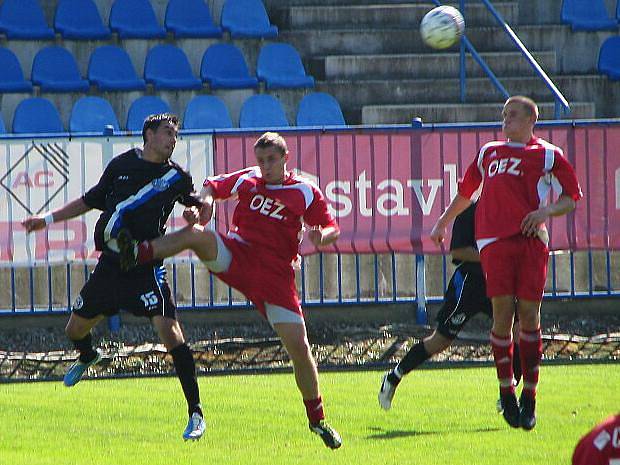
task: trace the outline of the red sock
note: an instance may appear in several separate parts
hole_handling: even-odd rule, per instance
[[[317,398],[303,401],[305,406],[308,419],[311,424],[315,424],[318,423],[325,418],[324,415],[322,400],[321,395]]]
[[[507,337],[500,337],[492,332],[490,337],[494,359],[497,372],[497,376],[500,383],[500,392],[503,394],[514,394],[515,391],[513,383],[513,379],[514,375],[513,370],[513,342],[511,336]]]
[[[137,253],[137,264],[145,264],[153,261],[153,248],[151,242],[147,241],[144,241],[138,244]]]
[[[541,331],[539,327],[536,331],[527,331],[521,330],[519,343],[520,345],[520,356],[523,375],[523,394],[528,396],[534,400],[536,396],[536,390],[539,378],[539,369],[542,357],[543,348]]]

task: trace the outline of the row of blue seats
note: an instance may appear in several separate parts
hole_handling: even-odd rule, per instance
[[[242,53],[235,45],[228,43],[218,43],[210,46],[203,55],[199,79],[193,75],[189,61],[182,49],[170,44],[158,45],[149,50],[145,60],[144,79],[139,78],[126,51],[119,47],[111,45],[101,46],[94,50],[90,57],[87,75],[88,80],[81,77],[76,60],[68,49],[58,46],[45,47],[37,53],[32,63],[31,82],[26,80],[15,54],[7,48],[0,48],[0,92],[31,92],[33,84],[39,86],[43,92],[86,92],[93,83],[100,91],[133,90],[144,90],[145,82],[152,84],[155,89],[201,89],[204,80],[213,88],[258,88],[259,80],[264,81],[267,89],[314,87],[314,79],[306,73],[299,54],[295,48],[288,44],[280,43],[265,44],[260,51],[257,62],[257,76],[251,76]]]
[[[55,13],[54,28],[64,39],[85,40],[109,39],[113,31],[121,38],[165,38],[167,31],[178,37],[221,37],[224,30],[234,38],[272,38],[278,35],[278,28],[271,24],[264,6],[261,0],[227,0],[223,5],[220,22],[222,26],[215,25],[208,6],[201,0],[169,0],[166,11],[164,27],[159,24],[152,6],[149,0],[115,0],[111,8],[109,18],[109,27],[104,25],[98,10],[93,0],[59,0]],[[0,7],[0,31],[10,39],[54,39],[55,33],[47,24],[38,0],[5,0]]]
[[[12,132],[16,134],[33,133],[55,133],[66,132],[56,107],[49,100],[39,97],[26,98],[19,103],[13,115]],[[94,96],[86,96],[76,101],[72,109],[68,127],[70,133],[91,132],[101,133],[107,125],[112,126],[116,132],[121,130],[118,120],[110,103],[105,99]],[[225,129],[234,127],[228,110],[221,99],[212,95],[197,95],[189,102],[185,110],[182,124],[184,129]],[[290,125],[281,103],[276,97],[266,94],[260,94],[249,97],[243,104],[240,113],[239,128],[285,127]],[[325,93],[315,92],[307,95],[300,101],[296,117],[296,126],[341,126],[346,124],[339,104],[335,98]],[[170,106],[158,96],[143,96],[134,101],[129,109],[125,128],[129,131],[141,131],[144,119],[149,115],[157,113],[171,112]],[[0,118],[0,132],[6,131]]]
[[[578,31],[617,30],[620,20],[620,0],[618,0],[614,17],[608,13],[604,0],[563,0],[561,11],[561,19],[563,23],[571,25],[572,31]]]

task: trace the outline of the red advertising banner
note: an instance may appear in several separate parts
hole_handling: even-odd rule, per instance
[[[477,154],[480,146],[491,140],[502,139],[500,128],[461,128],[356,130],[315,133],[292,132],[283,134],[290,149],[288,167],[314,180],[321,188],[341,228],[341,237],[332,250],[343,253],[442,253],[427,237],[436,220],[457,192],[457,181]],[[551,250],[580,249],[620,249],[620,125],[593,124],[581,126],[541,126],[535,133],[561,148],[576,170],[584,195],[575,212],[548,222],[551,238]],[[253,144],[259,134],[219,134],[214,137],[214,173],[219,174],[254,165]],[[217,229],[224,230],[228,224],[232,205],[218,206]],[[301,251],[306,254],[316,250],[305,240]]]

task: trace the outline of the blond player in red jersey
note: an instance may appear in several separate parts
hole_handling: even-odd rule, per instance
[[[538,117],[538,108],[534,101],[524,96],[513,96],[506,101],[503,110],[503,132],[508,140],[491,142],[483,146],[459,183],[457,195],[439,219],[431,232],[430,238],[438,245],[443,242],[448,224],[471,204],[471,200],[482,183],[482,188],[476,213],[476,238],[487,287],[487,294],[492,301],[493,311],[493,324],[490,338],[500,387],[500,396],[504,418],[512,427],[530,430],[536,425],[535,405],[540,363],[542,356],[542,340],[540,326],[540,307],[546,279],[548,253],[548,236],[544,222],[550,217],[563,215],[573,210],[582,194],[573,169],[563,155],[561,149],[534,135],[533,129]],[[516,310],[520,323],[519,340],[523,387],[519,402],[515,394],[512,363],[513,353],[512,326]],[[548,203],[548,197],[552,188],[560,193],[555,203]]]
[[[258,165],[235,172],[209,178],[205,181],[201,196],[204,205],[200,211],[193,209],[186,210],[184,216],[191,224],[181,230],[166,236],[166,240],[147,241],[137,244],[123,232],[118,240],[121,251],[121,265],[126,268],[171,256],[189,248],[204,262],[208,269],[226,283],[244,294],[267,320],[279,336],[292,361],[297,385],[302,395],[311,431],[320,436],[328,448],[336,449],[342,444],[339,434],[325,422],[316,364],[311,352],[295,283],[293,263],[298,260],[299,245],[303,232],[303,224],[310,226],[309,239],[317,248],[335,243],[340,232],[337,224],[328,211],[327,203],[317,186],[287,170],[288,150],[285,140],[276,133],[269,132],[262,135],[253,146]],[[206,224],[212,217],[214,200],[237,199],[229,233],[225,236],[192,223]]]

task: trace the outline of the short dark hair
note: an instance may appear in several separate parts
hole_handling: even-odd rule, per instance
[[[146,144],[146,133],[148,129],[150,129],[155,132],[163,122],[167,122],[174,126],[179,127],[179,119],[176,115],[169,113],[161,113],[159,114],[153,114],[148,116],[145,120],[143,125],[142,134],[143,140]]]
[[[280,151],[282,155],[286,155],[288,152],[288,148],[285,140],[282,136],[275,132],[266,132],[257,139],[254,145],[254,149],[260,148],[275,147]]]

